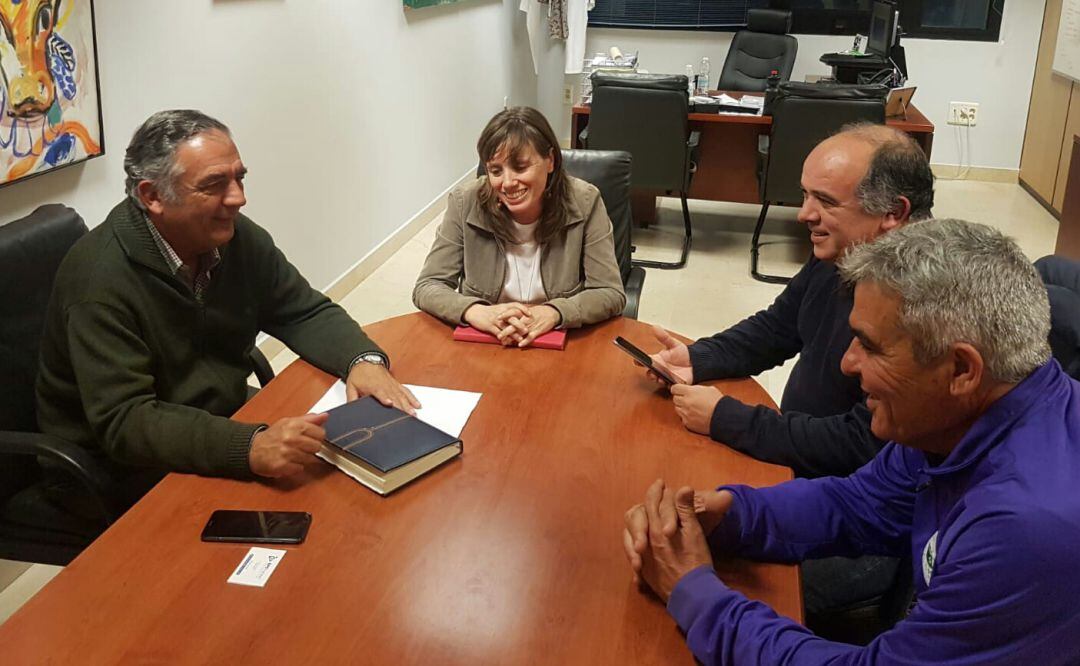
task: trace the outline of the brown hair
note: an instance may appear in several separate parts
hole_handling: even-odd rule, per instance
[[[505,109],[494,116],[483,130],[477,142],[477,150],[481,163],[485,167],[499,152],[505,152],[509,159],[516,159],[527,145],[542,156],[552,155],[554,169],[548,177],[544,193],[543,207],[536,231],[536,241],[543,245],[560,231],[568,215],[569,198],[568,189],[568,179],[562,167],[562,155],[556,136],[546,118],[538,111],[530,107],[521,106]],[[501,204],[487,177],[477,193],[481,209],[489,222],[497,238],[507,243],[516,243],[512,233],[512,218]]]
[[[855,138],[875,147],[867,172],[856,188],[856,195],[864,211],[872,215],[881,216],[894,209],[900,197],[905,197],[910,203],[909,220],[914,221],[930,218],[934,199],[934,176],[924,152],[911,136],[906,133],[891,127],[867,122],[858,122],[845,125],[838,134]]]

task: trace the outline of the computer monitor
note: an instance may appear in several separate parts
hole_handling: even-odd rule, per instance
[[[867,47],[868,51],[882,57],[889,58],[892,47],[896,42],[896,36],[899,13],[894,4],[881,0],[875,0],[871,12],[871,19]]]

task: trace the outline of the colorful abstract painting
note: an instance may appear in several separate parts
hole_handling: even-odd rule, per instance
[[[104,154],[92,0],[0,0],[0,134],[0,186]]]
[[[419,8],[456,3],[462,0],[404,0],[404,6],[410,8]]]

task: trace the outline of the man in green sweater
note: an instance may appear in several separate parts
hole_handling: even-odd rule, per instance
[[[238,212],[246,202],[243,182],[246,171],[227,126],[197,111],[175,110],[154,114],[136,131],[125,156],[127,198],[72,248],[57,273],[42,343],[37,392],[39,425],[44,432],[85,446],[107,461],[133,500],[168,470],[240,478],[289,476],[314,463],[324,435],[325,414],[286,418],[271,424],[247,424],[228,419],[247,399],[248,355],[260,330],[275,336],[310,363],[345,380],[349,399],[371,394],[384,403],[412,412],[420,403],[389,374],[389,359],[346,312],[310,285],[275,246],[269,234]]]

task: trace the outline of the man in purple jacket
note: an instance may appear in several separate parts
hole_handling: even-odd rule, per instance
[[[1080,502],[1080,388],[1051,357],[1047,341],[1050,319],[1046,291],[1034,269],[1015,243],[988,227],[955,220],[938,220],[907,226],[853,250],[840,266],[843,278],[856,286],[850,322],[855,337],[841,363],[845,372],[857,377],[868,398],[873,433],[889,442],[879,455],[848,478],[799,479],[764,490],[732,485],[697,494],[690,488],[672,489],[659,480],[649,489],[644,503],[627,511],[624,544],[634,573],[664,599],[697,658],[707,664],[1080,664]],[[897,556],[912,553],[917,600],[908,617],[864,647],[828,642],[724,585],[712,568],[712,553],[787,562],[816,557],[871,553]]]

